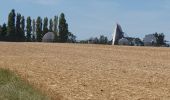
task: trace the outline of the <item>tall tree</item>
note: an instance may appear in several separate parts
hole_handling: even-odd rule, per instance
[[[54,16],[54,23],[53,21],[54,25],[54,32],[57,33],[58,33],[58,16]]]
[[[15,11],[16,10],[12,9],[8,16],[8,25],[7,36],[9,41],[15,41],[15,15],[16,17]]]
[[[2,26],[0,24],[0,41],[2,41]]]
[[[32,32],[33,36],[32,37],[32,41],[35,42],[36,40],[35,34],[36,28],[36,24],[35,19],[33,19],[32,24],[33,24],[32,27]]]
[[[38,17],[36,23],[36,31],[37,37],[37,41],[40,42],[42,41],[42,21],[41,17]]]
[[[58,30],[58,16],[54,16],[54,21],[53,22],[54,26],[54,30],[55,38],[54,42],[57,42],[58,40],[58,35],[59,37]]]
[[[1,40],[0,38],[1,41],[6,41],[7,29],[7,27],[5,23],[4,23],[2,27],[1,28],[1,32],[0,36]]]
[[[21,14],[17,13],[16,24],[16,31],[15,29],[16,33],[15,31],[16,37],[15,35],[16,39],[15,37],[16,41],[20,42],[18,41],[20,41],[22,37],[20,37],[21,31]]]
[[[46,17],[44,18],[43,27],[43,37],[48,31],[48,18]]]
[[[49,24],[49,31],[52,32],[53,32],[53,21],[54,20],[50,19]]]
[[[0,34],[2,31],[2,26],[0,24]]]
[[[31,42],[31,34],[32,28],[31,23],[32,21],[30,16],[28,17],[27,18],[27,23],[26,30],[27,28],[26,36],[26,40],[27,42]]]
[[[67,42],[69,33],[68,28],[68,23],[67,25],[64,13],[61,13],[59,20],[59,38],[60,42]]]
[[[23,15],[21,18],[21,32],[20,37],[22,42],[25,41],[25,19]]]

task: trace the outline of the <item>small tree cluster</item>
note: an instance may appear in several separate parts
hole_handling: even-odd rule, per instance
[[[80,41],[80,43],[84,43],[95,44],[109,44],[109,41],[107,37],[103,35],[102,34],[99,38],[97,37],[93,38],[93,37],[88,40],[84,41]]]
[[[157,33],[157,32],[153,35],[155,35],[157,43],[156,42],[156,46],[160,46],[165,45],[165,35],[162,33]]]

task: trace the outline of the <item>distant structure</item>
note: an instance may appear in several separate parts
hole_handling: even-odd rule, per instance
[[[130,43],[131,42],[127,39],[125,38],[123,38],[118,41],[118,45],[129,45]]]
[[[123,33],[122,27],[118,24],[116,24],[113,35],[113,38],[110,44],[115,45],[119,45],[134,46],[161,46],[168,47],[170,46],[169,43],[165,43],[168,42],[164,40],[164,35],[163,33],[159,34],[158,33],[145,35],[144,39],[142,40],[139,38],[133,37],[129,37],[124,31]]]
[[[124,35],[126,35],[123,31],[120,25],[118,24],[116,24],[116,26],[114,30],[113,37],[112,45],[120,45],[135,46],[143,46],[143,42],[138,38],[130,37]]]
[[[143,40],[145,46],[154,46],[157,42],[157,40],[154,34],[149,34],[148,36],[147,34]]]
[[[113,37],[112,45],[118,45],[119,40],[123,38],[124,36],[124,32],[122,30],[121,26],[118,24],[116,24],[116,26],[114,30]]]
[[[55,34],[53,32],[49,32],[45,34],[42,39],[42,42],[54,42],[55,38]]]

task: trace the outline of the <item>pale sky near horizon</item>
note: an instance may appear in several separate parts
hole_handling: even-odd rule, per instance
[[[122,27],[123,31],[130,36],[135,37],[139,37],[142,39],[146,34],[150,34],[156,32],[165,33],[167,41],[168,40],[170,40],[170,0],[1,0],[0,3],[0,24],[6,23],[8,15],[11,10],[11,9],[15,9],[15,11],[20,13],[25,16],[25,17],[30,16],[35,19],[39,16],[44,17],[53,18],[54,15],[58,15],[62,12],[64,12],[66,16],[67,22],[69,25],[69,31],[75,34],[76,34],[77,38],[80,39],[89,39],[87,38],[98,36],[102,34],[108,36],[110,39],[112,36],[113,30],[115,23],[119,23]]]

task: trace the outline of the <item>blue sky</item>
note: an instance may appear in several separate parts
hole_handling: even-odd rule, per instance
[[[31,17],[36,19],[37,16],[53,18],[54,15],[58,15],[62,12],[64,12],[66,16],[67,20],[67,22],[69,25],[69,30],[73,33],[79,38],[77,39],[89,39],[87,38],[98,36],[102,34],[108,36],[110,39],[112,36],[113,30],[115,23],[119,23],[122,27],[123,31],[130,36],[138,37],[143,38],[146,34],[150,34],[156,32],[161,32],[165,33],[167,41],[168,40],[170,40],[170,0],[1,0],[0,3],[0,24],[1,24],[7,21],[8,14],[13,7],[15,10],[25,16],[31,16]]]

